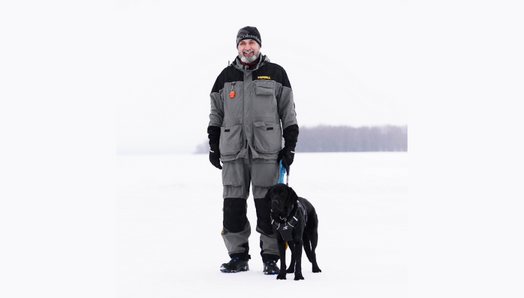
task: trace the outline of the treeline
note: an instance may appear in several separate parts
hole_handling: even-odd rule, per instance
[[[407,151],[407,126],[389,126],[360,127],[340,126],[319,126],[310,128],[306,127],[300,128],[299,139],[296,150],[300,152],[366,152],[389,151]]]
[[[299,152],[369,152],[392,151],[407,151],[407,126],[393,126],[389,125],[385,126],[360,127],[340,126],[322,126],[312,127],[300,127],[299,137],[296,150]],[[196,153],[208,153],[209,147],[206,142],[197,147]]]

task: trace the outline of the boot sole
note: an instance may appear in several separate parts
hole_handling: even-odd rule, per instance
[[[240,268],[236,270],[228,270],[224,268],[221,268],[220,271],[224,273],[233,273],[244,272],[249,271],[249,267],[247,266]]]

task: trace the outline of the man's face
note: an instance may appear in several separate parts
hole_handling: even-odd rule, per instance
[[[239,55],[243,63],[251,63],[257,60],[260,54],[260,47],[258,43],[254,40],[250,39],[243,39],[238,45],[238,49]]]

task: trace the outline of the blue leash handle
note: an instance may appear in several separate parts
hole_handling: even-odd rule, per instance
[[[285,167],[282,166],[282,160],[280,160],[279,167],[279,176],[278,183],[284,183],[284,176],[286,172]]]

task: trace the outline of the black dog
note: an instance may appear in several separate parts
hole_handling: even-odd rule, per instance
[[[270,207],[271,213],[271,220],[274,232],[277,238],[281,264],[279,273],[276,279],[286,279],[286,273],[296,273],[294,280],[303,280],[301,265],[302,247],[303,245],[307,256],[312,265],[312,271],[316,273],[321,271],[317,264],[315,251],[318,241],[318,218],[315,210],[312,204],[304,198],[298,197],[293,189],[284,184],[278,184],[271,187],[268,191],[265,198]],[[289,267],[286,272],[286,241],[289,246],[291,251],[291,262]]]

